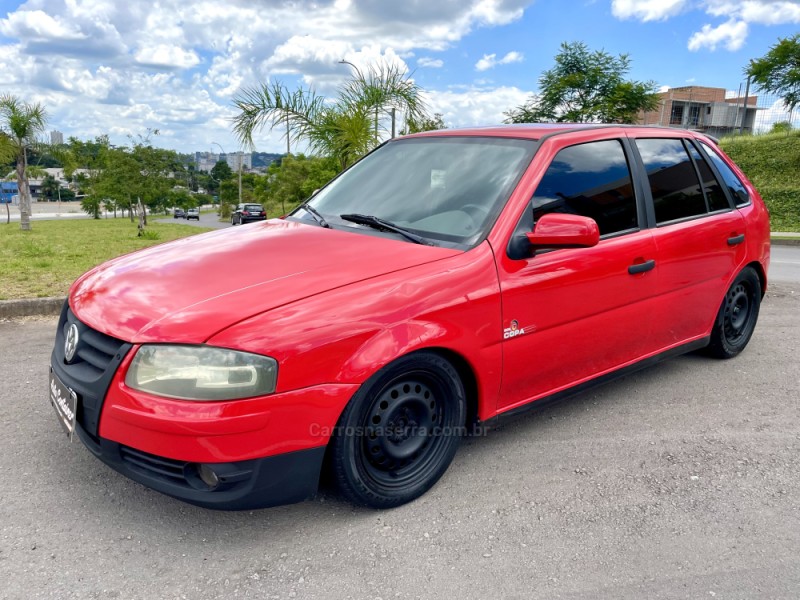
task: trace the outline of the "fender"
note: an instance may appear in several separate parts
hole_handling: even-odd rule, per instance
[[[277,392],[284,392],[320,384],[361,384],[382,367],[404,354],[426,348],[438,348],[457,353],[476,375],[481,416],[495,412],[502,369],[502,337],[500,292],[493,252],[485,241],[469,251],[444,259],[328,291],[247,319],[226,329],[209,339],[207,343],[272,356],[279,363]]]

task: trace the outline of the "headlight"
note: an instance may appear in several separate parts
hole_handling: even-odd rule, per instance
[[[255,354],[206,346],[156,345],[143,345],[136,354],[128,371],[125,382],[131,388],[162,396],[181,399],[201,401],[231,400],[269,394],[274,392],[277,378],[277,362],[272,358]]]

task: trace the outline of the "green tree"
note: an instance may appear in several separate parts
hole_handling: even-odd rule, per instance
[[[634,123],[640,111],[656,110],[657,102],[655,82],[638,82],[623,79],[630,69],[630,58],[626,53],[615,57],[603,51],[592,51],[582,42],[561,43],[561,51],[555,57],[555,66],[542,74],[539,80],[540,92],[521,105],[504,113],[507,117],[506,123],[549,122],[587,122]]]
[[[342,170],[379,144],[379,113],[391,109],[405,113],[407,118],[423,120],[427,115],[419,86],[411,80],[407,72],[395,66],[385,64],[377,67],[371,66],[364,72],[356,68],[350,78],[339,88],[337,97],[330,101],[309,89],[298,89],[293,92],[278,82],[252,87],[239,92],[234,99],[234,105],[240,112],[233,120],[235,133],[243,145],[253,148],[253,134],[265,126],[285,128],[286,136],[305,141],[313,153],[335,157]]]
[[[218,161],[212,169],[210,173],[213,178],[218,182],[227,181],[233,177],[233,173],[230,167],[226,161]]]
[[[337,174],[337,161],[330,157],[306,157],[302,154],[297,156],[287,156],[278,164],[274,163],[270,165],[264,184],[256,187],[256,198],[266,204],[268,215],[285,214],[312,195],[314,191],[322,187]]]
[[[442,113],[435,113],[432,118],[424,118],[418,119],[411,117],[406,119],[406,127],[401,133],[401,135],[405,135],[427,131],[446,129]]]
[[[781,96],[786,107],[791,111],[800,103],[800,33],[791,37],[779,40],[762,58],[751,60],[745,72],[760,89],[766,92]]]
[[[45,197],[50,201],[57,200],[59,196],[60,184],[52,175],[46,174],[42,181],[41,190]]]
[[[36,145],[36,136],[44,132],[47,120],[45,108],[39,103],[32,104],[24,102],[11,94],[3,94],[0,98],[0,130],[4,139],[3,146],[12,151],[16,162],[16,175],[20,201],[20,211],[21,215],[20,226],[21,230],[31,230],[31,197],[28,176],[28,158],[29,150]]]

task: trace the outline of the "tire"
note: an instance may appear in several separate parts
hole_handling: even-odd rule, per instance
[[[236,225],[236,223],[234,218],[232,215],[231,220],[231,225],[234,226]]]
[[[747,345],[754,331],[758,317],[762,292],[760,280],[754,269],[746,266],[738,275],[726,293],[719,310],[712,330],[710,343],[707,349],[707,354],[719,358],[727,359],[737,356]]]
[[[454,457],[465,425],[466,403],[464,388],[457,371],[445,358],[431,352],[418,352],[401,358],[380,370],[367,381],[352,398],[342,414],[331,442],[331,463],[336,484],[344,496],[354,503],[374,508],[388,508],[398,506],[416,499],[432,487],[444,473]]]

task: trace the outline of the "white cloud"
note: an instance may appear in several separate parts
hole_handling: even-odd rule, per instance
[[[637,19],[645,22],[652,21],[663,20],[679,14],[685,7],[688,2],[685,0],[612,0],[612,14],[619,19]]]
[[[378,60],[406,68],[408,63],[429,69],[444,67],[444,61],[425,54],[447,49],[476,29],[500,26],[517,20],[534,0],[411,0],[399,2],[380,0],[301,0],[285,1],[217,0],[138,2],[111,0],[16,0],[3,10],[0,20],[0,66],[5,91],[47,105],[50,126],[81,138],[110,133],[114,143],[125,143],[125,139],[113,140],[114,135],[137,134],[155,127],[163,132],[156,142],[184,150],[209,147],[211,139],[235,148],[229,120],[233,112],[230,99],[240,88],[280,77],[290,86],[300,83],[327,95],[348,75],[350,67],[339,63],[343,58],[362,69]],[[280,133],[263,132],[259,148],[281,150]]]
[[[154,46],[146,47],[139,49],[135,54],[135,58],[137,62],[143,65],[185,69],[190,68],[198,64],[200,60],[197,54],[191,50],[185,50],[175,45],[159,44]]]
[[[524,58],[521,52],[512,51],[507,53],[504,57],[498,60],[495,53],[484,55],[475,65],[475,69],[478,71],[484,71],[493,68],[498,65],[503,64],[507,64],[517,62],[521,62]]]
[[[464,127],[480,125],[495,125],[501,123],[505,117],[503,113],[522,104],[532,95],[531,91],[522,90],[516,87],[508,87],[488,88],[468,86],[454,87],[444,91],[432,91],[427,94],[427,99],[431,112],[442,113],[445,121],[449,127]]]
[[[417,61],[417,65],[424,68],[440,68],[444,66],[444,61],[440,59],[434,59],[430,57],[420,57]]]
[[[700,31],[693,33],[688,42],[688,49],[692,51],[697,51],[705,47],[715,51],[719,46],[724,46],[727,50],[734,51],[742,47],[747,36],[748,30],[747,22],[731,20],[716,27],[709,25],[704,25]]]
[[[688,50],[695,51],[705,48],[712,50],[722,47],[734,52],[744,46],[748,33],[748,24],[775,25],[791,23],[800,23],[800,0],[696,0],[692,2],[685,0],[612,0],[612,14],[619,19],[636,19],[643,22],[667,19],[687,10],[701,10],[711,17],[724,17],[727,21],[716,25],[709,23],[703,24],[700,30],[693,33],[688,42]]]

